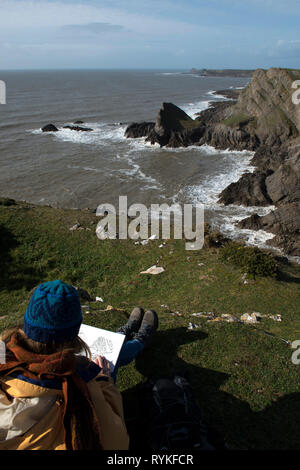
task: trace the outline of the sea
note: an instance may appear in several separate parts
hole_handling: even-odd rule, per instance
[[[227,89],[242,89],[250,80],[246,78],[204,77],[181,70],[71,70],[44,71],[0,71],[0,80],[5,81],[7,90],[6,105],[0,105],[0,196],[42,205],[63,208],[96,208],[101,204],[111,204],[118,208],[119,196],[127,196],[128,204],[143,203],[149,208],[153,204],[204,204],[205,221],[231,238],[242,238],[246,244],[264,247],[274,235],[261,231],[241,230],[236,227],[236,223],[254,213],[265,215],[275,207],[248,207],[218,204],[218,196],[223,189],[240,178],[243,173],[255,171],[250,161],[254,153],[246,151],[222,151],[206,145],[175,149],[164,148],[146,143],[144,138],[128,139],[123,136],[127,125],[133,122],[154,121],[163,102],[173,102],[193,118],[201,111],[213,105],[214,101],[227,100],[217,91]],[[79,132],[62,128],[78,120],[83,121],[85,126],[92,128],[92,132]],[[50,122],[60,129],[55,133],[43,133],[41,128]]]

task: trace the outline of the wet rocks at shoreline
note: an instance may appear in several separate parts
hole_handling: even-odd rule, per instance
[[[256,153],[251,162],[257,166],[253,174],[246,173],[236,182],[224,189],[218,202],[226,205],[231,204],[250,206],[276,206],[275,210],[264,216],[253,215],[239,222],[237,226],[242,229],[261,230],[275,234],[274,238],[267,243],[281,249],[289,256],[300,256],[300,146],[288,145],[271,148],[261,147]]]
[[[42,132],[57,132],[58,130],[58,129],[55,125],[51,124],[48,124],[43,127],[42,128]]]
[[[231,184],[221,192],[218,202],[226,205],[233,204],[247,206],[268,206],[273,204],[267,192],[265,183],[266,177],[266,172],[256,172],[254,173],[246,173],[236,182]]]
[[[79,126],[75,126],[67,125],[62,127],[65,129],[68,129],[73,130],[79,132],[90,132],[94,130],[91,128],[86,128]]]
[[[73,130],[79,132],[90,132],[94,130],[91,128],[83,127],[79,126],[67,125],[62,127],[64,128],[62,129],[68,129]],[[57,132],[60,130],[53,124],[48,124],[42,127],[42,132]]]
[[[299,110],[292,100],[292,83],[300,77],[300,71],[288,69],[272,68],[268,70],[257,69],[253,74],[251,81],[244,89],[221,90],[213,93],[225,96],[226,101],[211,102],[209,108],[199,113],[195,120],[186,115],[182,110],[171,103],[164,103],[157,116],[155,123],[134,123],[126,129],[125,137],[145,137],[149,143],[169,147],[186,147],[192,145],[210,145],[221,150],[246,150],[255,152],[251,165],[255,166],[255,171],[244,173],[239,180],[225,188],[219,196],[219,203],[249,206],[277,206],[276,210],[265,216],[252,216],[239,222],[239,227],[254,230],[263,230],[276,234],[269,243],[282,249],[287,254],[300,257],[300,115]],[[128,132],[131,127],[135,132]]]
[[[269,245],[283,249],[285,253],[291,256],[300,256],[300,208],[299,203],[292,203],[290,204],[285,204],[279,207],[275,210],[264,216],[253,215],[239,222],[238,227],[243,229],[262,230],[275,234],[275,237],[269,241]]]
[[[151,122],[144,122],[140,123],[133,123],[128,126],[125,131],[125,137],[130,138],[134,138],[147,137],[152,130],[154,129],[155,123]]]

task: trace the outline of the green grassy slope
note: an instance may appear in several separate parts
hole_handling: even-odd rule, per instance
[[[199,402],[208,417],[225,436],[230,445],[235,448],[300,448],[300,436],[297,429],[300,418],[300,367],[291,362],[292,349],[278,338],[293,340],[300,339],[300,271],[298,266],[281,266],[281,279],[259,278],[244,285],[242,271],[232,265],[221,263],[218,248],[209,248],[187,253],[182,240],[170,240],[160,249],[161,240],[152,241],[146,246],[137,245],[131,240],[98,240],[95,234],[97,217],[89,211],[62,210],[20,203],[8,207],[0,205],[0,236],[1,244],[0,279],[0,330],[21,322],[33,287],[44,281],[58,279],[86,289],[91,295],[103,297],[104,303],[90,303],[89,313],[84,313],[84,323],[114,330],[125,322],[133,307],[139,305],[157,310],[160,321],[160,326],[151,348],[140,356],[134,363],[120,370],[117,385],[123,393],[127,415],[136,398],[136,386],[148,377],[156,377],[178,370],[187,370]],[[216,323],[189,316],[195,311],[238,314],[256,311],[266,314],[282,314],[282,323],[263,318],[256,328],[240,323]],[[154,264],[165,267],[165,272],[156,276],[138,274]],[[70,232],[69,228],[78,221],[84,229]],[[187,328],[190,321],[200,326],[192,331]],[[122,310],[102,311],[109,304]],[[274,333],[275,337],[266,335],[261,329]],[[134,420],[136,411],[129,417]]]

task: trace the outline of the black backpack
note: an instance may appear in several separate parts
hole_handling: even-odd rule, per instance
[[[203,414],[194,397],[191,385],[183,376],[176,375],[172,378],[161,378],[155,381],[149,380],[140,387],[140,394],[139,392],[142,421],[142,427],[147,447],[152,451],[161,451],[181,449],[196,450],[214,450],[218,448],[224,449],[225,445],[218,435],[217,439],[204,419]]]

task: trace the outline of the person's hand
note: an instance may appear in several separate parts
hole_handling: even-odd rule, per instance
[[[108,360],[103,356],[99,356],[93,361],[102,369],[102,373],[109,376],[111,375],[110,366],[110,364]]]

